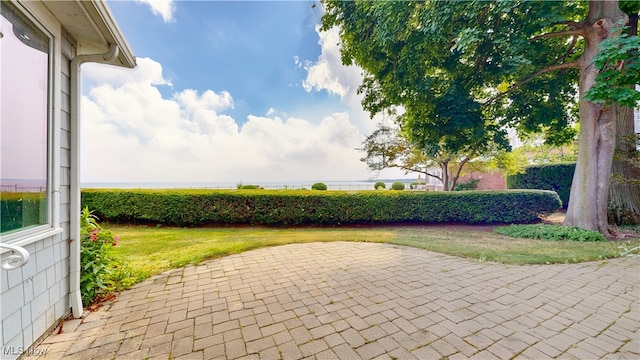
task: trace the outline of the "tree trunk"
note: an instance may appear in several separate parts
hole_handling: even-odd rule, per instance
[[[631,224],[640,224],[640,164],[638,163],[640,155],[636,148],[636,135],[634,131],[634,117],[632,108],[620,106],[616,106],[616,122],[617,126],[616,147],[612,167],[612,181],[609,194],[609,220],[618,224],[624,223]],[[637,35],[638,19],[638,14],[629,14],[629,36]]]
[[[450,191],[449,184],[449,168],[448,170],[449,164],[449,160],[446,160],[441,163],[440,164],[442,171],[442,175],[443,191]]]
[[[617,1],[593,0],[589,2],[589,13],[584,34],[585,40],[585,49],[581,59],[579,86],[580,129],[578,157],[571,189],[571,194],[565,219],[564,224],[591,230],[598,230],[606,236],[611,236],[608,228],[607,211],[609,188],[609,180],[615,145],[616,128],[614,107],[606,107],[584,100],[584,94],[594,85],[597,72],[593,63],[593,58],[599,51],[598,44],[610,35],[609,31],[618,20],[627,18],[625,14],[619,9]]]
[[[637,163],[639,155],[635,145],[635,141],[633,109],[628,107],[616,106],[617,127],[616,148],[613,160],[612,171],[612,180],[610,188],[609,211],[610,222],[632,224],[640,224],[640,168]]]

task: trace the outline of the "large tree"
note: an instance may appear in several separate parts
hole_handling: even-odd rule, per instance
[[[596,83],[597,70],[594,65],[594,58],[599,52],[599,44],[607,38],[617,36],[614,27],[625,24],[629,18],[619,9],[617,1],[590,1],[586,20],[580,23],[570,25],[570,29],[564,32],[584,37],[585,43],[584,54],[574,63],[580,68],[579,89],[580,120],[579,152],[571,190],[571,194],[565,219],[565,224],[598,231],[609,236],[607,213],[611,168],[615,147],[616,125],[615,107],[585,99],[585,95]],[[549,36],[563,35],[563,32],[549,33]]]
[[[508,148],[507,132],[495,121],[489,112],[483,110],[482,102],[476,95],[495,72],[478,73],[472,64],[462,65],[462,51],[450,51],[451,44],[446,44],[436,36],[425,41],[425,33],[417,30],[421,20],[415,18],[423,9],[419,3],[391,2],[348,2],[336,1],[325,3],[327,11],[323,19],[324,27],[340,26],[341,32],[343,61],[348,64],[355,62],[365,70],[363,85],[358,90],[364,94],[363,107],[373,115],[391,113],[399,128],[399,138],[409,151],[385,164],[376,161],[391,159],[385,156],[377,158],[369,150],[366,159],[370,166],[394,166],[407,168],[407,164],[422,166],[429,163],[434,163],[443,169],[442,181],[446,190],[455,182],[463,166],[472,158],[482,155],[487,149]],[[370,149],[381,149],[374,143],[390,129],[380,129],[368,139]],[[414,159],[424,159],[423,164],[416,164]],[[450,169],[455,162],[455,169]]]
[[[617,1],[575,1],[553,2],[499,1],[448,1],[386,2],[324,0],[323,28],[340,27],[343,63],[358,63],[365,71],[365,79],[360,90],[365,94],[364,107],[373,113],[401,104],[408,110],[401,123],[409,132],[414,143],[422,145],[452,130],[454,134],[511,126],[522,132],[546,132],[548,142],[561,142],[572,138],[569,125],[575,120],[575,83],[579,84],[578,98],[580,123],[579,153],[571,198],[565,224],[608,233],[606,217],[609,177],[615,137],[615,124],[612,106],[585,99],[585,94],[596,82],[597,71],[593,64],[593,58],[599,51],[599,44],[604,40],[618,35],[613,29],[627,20],[625,14],[619,10]],[[483,116],[481,123],[461,116],[439,119],[440,110],[447,112],[446,107],[436,108],[437,99],[443,99],[443,94],[480,105]],[[453,112],[462,116],[465,107],[456,107]],[[454,140],[465,141],[462,135]]]
[[[612,179],[609,198],[609,210],[610,218],[617,223],[627,223],[640,224],[640,134],[635,133],[633,107],[616,104],[616,121],[617,125],[616,138],[616,147],[612,167]],[[627,32],[629,36],[636,36],[638,32],[638,23],[640,8],[640,1],[620,1],[620,7],[629,17],[629,22]],[[634,53],[628,55],[624,65],[627,70],[631,63],[631,59],[640,57],[637,46]],[[636,78],[629,86],[634,87],[640,80]]]

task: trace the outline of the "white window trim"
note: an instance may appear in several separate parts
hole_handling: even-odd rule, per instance
[[[23,229],[19,229],[0,236],[0,242],[11,245],[24,246],[54,236],[64,231],[60,226],[60,162],[61,96],[61,65],[62,33],[60,24],[52,14],[39,2],[32,2],[9,0],[14,6],[19,11],[25,16],[49,38],[48,83],[47,140],[47,200],[46,209],[47,223],[40,225]],[[0,255],[11,250],[5,249],[0,249]]]

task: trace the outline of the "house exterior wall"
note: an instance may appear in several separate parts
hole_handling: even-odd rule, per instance
[[[60,196],[59,211],[55,211],[58,217],[54,216],[52,226],[60,230],[54,235],[22,246],[30,253],[30,260],[22,267],[11,270],[0,270],[0,298],[2,302],[0,322],[1,359],[16,359],[59,321],[70,313],[69,289],[70,217],[70,163],[71,155],[70,136],[70,59],[74,51],[71,42],[62,36],[58,23],[53,56],[54,60],[52,89],[53,93],[53,113],[50,133],[54,146],[50,160],[52,164],[51,174],[59,184]],[[33,13],[39,15],[37,6]],[[5,258],[9,253],[5,252],[1,257]]]
[[[473,172],[459,178],[458,184],[466,182],[472,179],[480,180],[477,185],[477,190],[502,190],[506,189],[506,180],[504,176],[499,172],[495,171],[496,172]]]

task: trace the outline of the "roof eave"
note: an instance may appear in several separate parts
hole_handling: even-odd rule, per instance
[[[105,1],[101,0],[73,0],[71,1],[43,1],[44,4],[60,22],[65,29],[76,41],[77,55],[107,52],[111,44],[118,45],[119,51],[117,58],[107,63],[133,69],[136,65],[136,60],[125,38],[115,20]]]

